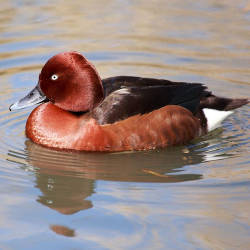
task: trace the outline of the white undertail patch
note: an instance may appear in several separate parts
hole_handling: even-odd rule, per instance
[[[210,109],[204,108],[203,111],[207,120],[207,126],[208,132],[209,132],[221,126],[221,122],[227,118],[227,117],[233,113],[233,111],[223,111],[212,109]]]

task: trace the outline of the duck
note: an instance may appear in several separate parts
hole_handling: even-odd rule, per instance
[[[52,149],[75,151],[92,151],[109,152],[151,150],[170,146],[185,145],[197,138],[220,126],[221,122],[237,108],[249,103],[248,98],[236,98],[218,97],[208,90],[204,84],[200,83],[175,82],[170,80],[138,77],[134,76],[118,76],[101,79],[94,65],[80,53],[73,51],[58,53],[49,59],[43,67],[39,75],[38,84],[26,96],[10,106],[11,111],[39,104],[30,114],[27,120],[25,130],[27,137],[35,143]]]

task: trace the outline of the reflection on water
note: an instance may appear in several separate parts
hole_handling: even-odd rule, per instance
[[[53,225],[50,227],[55,233],[65,236],[70,237],[74,237],[75,235],[75,234],[74,230],[70,229],[67,227],[59,225]]]
[[[90,153],[86,152],[78,153],[70,153],[51,150],[40,146],[30,141],[26,141],[27,151],[27,161],[33,166],[39,169],[40,174],[57,174],[66,176],[81,177],[96,180],[100,179],[102,180],[138,182],[175,182],[199,179],[201,175],[166,175],[169,173],[180,171],[179,169],[188,164],[196,164],[202,162],[203,158],[201,154],[190,153],[188,149],[182,148],[167,149],[158,151],[138,152],[128,153],[130,152],[118,153]]]
[[[27,145],[28,157],[27,161],[36,168],[36,187],[40,189],[42,193],[37,200],[41,203],[64,214],[72,214],[85,209],[93,207],[92,203],[88,200],[84,200],[94,193],[95,180],[123,181],[132,182],[151,182],[168,183],[199,179],[202,175],[196,174],[172,175],[166,175],[169,173],[175,172],[186,164],[191,164],[200,163],[202,159],[201,155],[182,154],[179,150],[171,150],[159,152],[112,154],[83,153],[75,154],[76,153],[55,152],[37,145],[27,140]]]
[[[38,197],[37,201],[63,214],[72,214],[85,209],[93,208],[92,202],[86,199],[94,193],[95,181],[100,180],[134,182],[165,183],[180,182],[194,180],[202,178],[200,174],[184,174],[178,173],[182,167],[188,164],[196,164],[202,162],[203,158],[202,154],[193,152],[192,154],[187,148],[178,148],[147,152],[123,153],[115,153],[111,154],[99,153],[71,153],[55,151],[42,147],[27,140],[26,143],[27,156],[11,151],[7,154],[11,157],[6,159],[12,162],[12,156],[22,159],[27,157],[26,161],[31,166],[36,178],[35,182],[37,188],[39,188],[42,194]]]
[[[24,126],[31,109],[9,113],[8,106],[21,97],[36,84],[41,67],[50,56],[65,50],[78,50],[95,64],[102,78],[117,75],[137,75],[182,81],[205,82],[217,95],[244,97],[250,94],[249,25],[250,18],[249,5],[246,1],[166,1],[162,0],[142,1],[121,1],[117,0],[93,1],[19,1],[1,1],[0,22],[0,196],[0,249],[45,249],[228,249],[248,249],[250,244],[249,227],[250,223],[249,148],[249,107],[244,107],[237,111],[223,123],[223,127],[204,137],[186,146],[154,151],[106,154],[98,153],[73,153],[54,151],[37,145],[27,140],[24,134]]]

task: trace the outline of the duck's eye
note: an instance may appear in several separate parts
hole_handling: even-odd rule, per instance
[[[51,76],[52,81],[53,80],[57,80],[58,79],[58,75],[54,74]]]

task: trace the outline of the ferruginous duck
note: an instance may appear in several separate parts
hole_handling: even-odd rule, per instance
[[[126,76],[118,76],[101,80],[94,66],[83,56],[76,52],[64,52],[56,55],[49,59],[42,69],[39,78],[37,86],[24,98],[10,106],[10,110],[22,108],[35,104],[42,103],[31,112],[26,124],[26,135],[34,142],[50,148],[85,151],[113,151],[146,150],[176,145],[186,144],[195,138],[204,134],[220,125],[221,121],[231,114],[232,110],[248,103],[249,99],[233,99],[214,96],[202,83],[173,82],[166,80]]]

